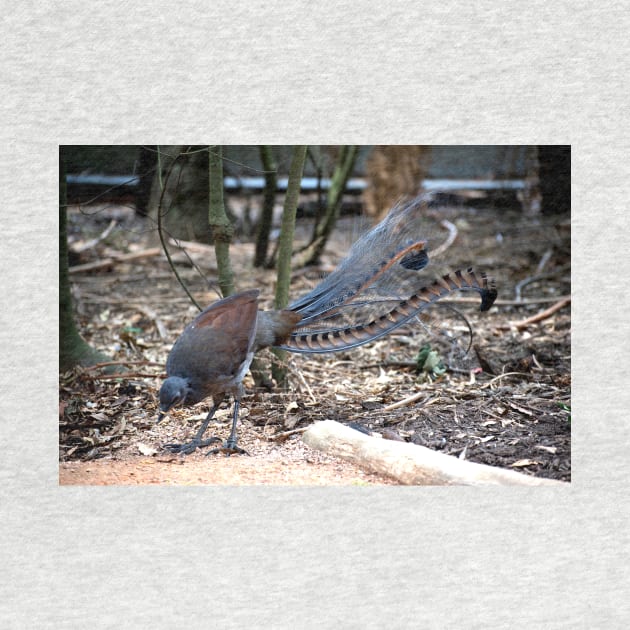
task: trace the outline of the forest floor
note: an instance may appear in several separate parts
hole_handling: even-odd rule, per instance
[[[247,375],[238,432],[240,444],[251,456],[207,456],[201,451],[184,457],[164,451],[163,444],[190,440],[207,412],[210,401],[174,411],[157,426],[157,396],[170,346],[196,312],[174,277],[163,254],[156,250],[156,236],[152,224],[124,206],[104,205],[69,209],[69,239],[72,265],[97,262],[137,252],[137,259],[115,261],[101,268],[71,274],[77,322],[84,339],[116,361],[133,361],[124,377],[112,378],[100,371],[79,369],[60,376],[59,484],[167,484],[382,485],[396,482],[309,448],[301,439],[302,432],[316,420],[359,424],[390,439],[401,439],[464,459],[542,477],[571,481],[571,320],[570,217],[525,216],[521,211],[496,208],[472,208],[460,204],[440,208],[440,216],[457,226],[457,239],[429,268],[436,275],[471,265],[496,279],[499,299],[488,313],[479,313],[479,300],[468,293],[441,302],[427,310],[422,321],[366,346],[332,355],[289,355],[289,388],[285,391],[258,389]],[[215,257],[210,246],[189,244],[188,257],[172,246],[179,272],[201,305],[217,300]],[[357,217],[342,218],[319,267],[294,270],[291,295],[297,297],[311,288],[338,263],[365,223]],[[263,307],[270,308],[274,291],[274,271],[252,269],[253,243],[235,243],[231,250],[237,289],[260,288]],[[448,369],[441,375],[417,371],[414,360],[420,348],[428,342]],[[228,437],[231,411],[221,408],[207,434]],[[309,233],[310,219],[300,219],[295,237],[299,241]],[[112,233],[96,244],[88,243],[114,222]],[[467,319],[474,332],[472,349],[465,355],[468,339]],[[549,315],[543,312],[555,305],[560,307]],[[523,321],[542,313],[539,321]]]

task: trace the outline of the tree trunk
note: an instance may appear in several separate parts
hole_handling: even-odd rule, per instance
[[[571,206],[571,145],[540,145],[538,149],[540,190],[542,199],[541,207],[543,214],[556,214],[570,212]]]
[[[375,222],[381,220],[397,202],[403,199],[416,197],[421,187],[430,163],[432,152],[431,147],[420,145],[375,145],[371,151],[367,159],[365,172],[368,186],[364,194],[364,199],[367,213]]]
[[[154,219],[156,215],[158,200],[162,201],[162,224],[168,235],[179,239],[212,244],[212,236],[208,227],[209,187],[208,146],[159,145],[162,168],[160,173],[156,173],[153,183],[147,213]],[[168,179],[165,176],[168,172],[172,173]],[[160,176],[165,189],[160,185]]]
[[[208,222],[212,232],[218,269],[218,280],[223,298],[231,295],[234,291],[234,276],[230,261],[229,249],[234,229],[226,214],[223,196],[223,171],[222,146],[210,146],[209,151],[209,215]]]
[[[272,225],[277,185],[277,168],[273,158],[272,148],[268,145],[262,145],[259,149],[265,177],[265,185],[261,215],[258,224],[254,265],[256,267],[262,267],[266,266],[269,237]]]
[[[147,215],[153,180],[155,175],[157,163],[157,146],[149,146],[147,147],[140,147],[140,151],[137,172],[139,179],[135,201],[136,209],[139,215],[145,216]]]
[[[87,366],[97,363],[109,361],[110,358],[94,349],[81,338],[76,327],[73,316],[68,267],[67,222],[67,205],[65,164],[62,147],[60,147],[59,198],[59,352],[59,366],[60,372],[65,372],[78,365]],[[112,372],[116,371],[116,366],[109,366],[108,371]]]
[[[312,242],[304,251],[300,258],[299,266],[318,264],[321,255],[338,218],[346,183],[352,172],[359,147],[352,145],[342,147],[339,159],[332,178],[327,200],[326,216],[322,222],[318,224]]]
[[[303,146],[295,146],[289,173],[287,192],[284,204],[281,232],[279,240],[278,261],[278,272],[275,301],[275,309],[285,308],[289,300],[289,289],[291,269],[291,261],[296,214],[307,147]],[[274,361],[272,365],[272,373],[277,383],[282,386],[286,380],[286,352],[275,348],[273,351],[278,361]]]

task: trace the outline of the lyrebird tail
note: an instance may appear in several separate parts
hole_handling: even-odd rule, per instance
[[[485,274],[480,273],[481,280],[470,267],[465,271],[459,270],[452,274],[448,274],[404,300],[400,301],[384,313],[371,319],[366,323],[340,326],[331,324],[331,317],[323,317],[315,322],[320,328],[315,328],[301,325],[293,331],[283,348],[293,352],[304,353],[318,353],[333,352],[353,348],[375,340],[388,334],[417,316],[431,304],[456,291],[477,291],[481,297],[480,310],[485,311],[491,307],[497,295],[493,280],[489,282]]]
[[[361,237],[352,247],[348,255],[332,273],[311,291],[290,305],[289,310],[302,316],[301,321],[281,347],[293,352],[308,353],[333,352],[359,346],[386,335],[418,315],[432,304],[456,291],[477,291],[481,297],[481,310],[488,310],[496,298],[497,293],[493,280],[488,281],[484,273],[476,274],[471,268],[446,275],[432,282],[431,276],[423,272],[428,265],[438,230],[426,216],[426,199],[421,197],[394,207],[385,219]]]

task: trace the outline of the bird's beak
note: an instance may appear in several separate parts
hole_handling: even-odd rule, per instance
[[[160,412],[155,424],[159,424],[162,420],[167,414],[163,412]]]

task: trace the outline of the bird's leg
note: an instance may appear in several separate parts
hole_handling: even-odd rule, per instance
[[[215,437],[204,440],[201,439],[207,428],[210,421],[221,403],[223,399],[221,398],[215,402],[192,441],[180,444],[174,443],[165,444],[163,447],[173,453],[185,454],[189,454],[198,448],[201,448],[221,441],[219,438]]]
[[[223,453],[227,456],[234,454],[241,454],[248,455],[248,453],[243,449],[237,446],[237,432],[236,432],[240,402],[240,395],[236,394],[234,402],[234,411],[231,431],[228,438],[221,447],[215,448],[207,452],[206,455]]]

